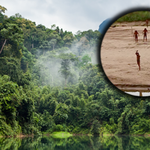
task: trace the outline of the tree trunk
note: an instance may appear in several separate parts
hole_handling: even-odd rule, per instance
[[[2,51],[4,47],[4,46],[6,43],[7,39],[5,39],[5,40],[0,51],[0,55]]]

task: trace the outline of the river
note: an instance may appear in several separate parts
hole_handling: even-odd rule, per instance
[[[23,138],[0,138],[0,150],[150,150],[150,137],[144,138],[146,137],[138,136],[107,136],[103,137],[97,136],[99,137],[81,136],[74,136],[67,138],[61,139],[57,139],[53,138],[50,136],[46,136],[44,137],[37,137],[31,138],[33,137]]]

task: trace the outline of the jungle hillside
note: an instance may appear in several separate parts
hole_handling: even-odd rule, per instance
[[[105,75],[97,58],[97,53],[101,37],[98,30],[78,31],[75,35],[70,31],[65,31],[60,27],[53,24],[50,29],[41,24],[36,25],[36,23],[24,18],[20,14],[16,14],[9,17],[5,15],[6,8],[0,5],[0,136],[15,136],[20,134],[29,135],[40,135],[46,133],[51,133],[60,131],[73,133],[76,134],[91,134],[95,135],[100,134],[138,134],[142,135],[150,133],[150,98],[144,98],[130,96],[120,91],[110,83]]]

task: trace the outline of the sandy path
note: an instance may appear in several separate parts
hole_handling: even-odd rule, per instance
[[[113,28],[111,26],[105,35],[102,43],[101,52],[101,59],[104,70],[107,76],[113,84],[150,84],[150,32],[150,27],[147,28],[149,32],[148,35],[148,40],[147,42],[143,42],[143,36],[142,32],[145,27],[146,26],[132,26],[131,28],[131,23],[129,24],[124,25],[126,26],[120,26]],[[135,54],[136,50],[138,50],[141,57],[141,71],[138,70],[138,68]],[[139,41],[137,44],[134,40],[133,34],[132,34],[135,29],[139,32]]]

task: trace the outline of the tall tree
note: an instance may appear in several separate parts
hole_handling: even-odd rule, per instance
[[[12,44],[11,45],[15,46],[15,50],[16,52],[16,47],[21,43],[23,42],[23,33],[21,28],[19,28],[17,24],[12,23],[8,21],[4,21],[4,22],[0,31],[0,36],[2,37],[1,41],[2,39],[4,40],[2,46],[0,50],[0,54],[1,54],[3,49],[5,45],[7,40],[10,40],[8,41]]]
[[[8,10],[4,7],[0,5],[0,24],[4,21],[4,17],[5,17],[3,13],[5,13],[6,10]]]

